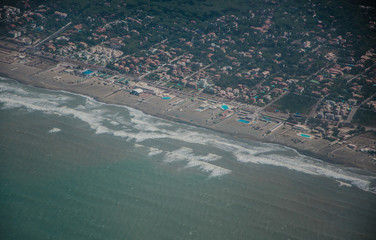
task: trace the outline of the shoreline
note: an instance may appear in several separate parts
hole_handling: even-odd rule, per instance
[[[305,155],[336,165],[347,167],[353,167],[368,171],[372,173],[376,173],[376,162],[367,155],[360,152],[353,151],[344,146],[329,145],[329,141],[322,139],[316,139],[300,140],[296,133],[286,126],[272,134],[266,135],[259,131],[253,130],[250,125],[236,122],[238,118],[235,114],[217,123],[212,123],[208,122],[209,118],[216,114],[215,110],[211,113],[201,113],[191,109],[190,107],[200,104],[198,99],[196,103],[193,99],[187,100],[180,96],[174,96],[184,102],[182,108],[176,107],[172,103],[154,95],[148,95],[145,97],[140,97],[129,94],[124,87],[113,83],[105,85],[95,78],[88,78],[79,82],[80,78],[72,74],[54,72],[53,68],[42,69],[32,66],[28,66],[22,63],[8,63],[0,62],[0,76],[11,79],[23,84],[46,89],[61,91],[82,95],[94,98],[95,100],[103,103],[121,105],[136,109],[146,114],[164,119],[214,131],[230,136],[236,139],[256,141],[267,143],[277,144],[294,149],[301,154]]]

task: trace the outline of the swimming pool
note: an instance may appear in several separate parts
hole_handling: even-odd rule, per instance
[[[251,122],[246,120],[240,119],[237,121],[244,123],[249,123]]]
[[[93,71],[89,70],[87,70],[82,73],[86,75],[93,73]]]
[[[230,108],[226,105],[223,105],[221,106],[223,110],[228,110]]]
[[[161,99],[172,99],[169,97],[164,97]]]
[[[311,138],[311,136],[306,134],[300,134],[300,136],[307,138]]]

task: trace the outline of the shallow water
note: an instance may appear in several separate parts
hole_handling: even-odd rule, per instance
[[[72,94],[29,87],[3,78],[0,82],[0,151],[1,173],[0,209],[2,239],[230,239],[371,239],[375,236],[376,210],[376,197],[373,185],[374,177],[366,173],[336,166],[302,155],[290,148],[274,144],[239,141],[214,132],[149,116],[131,108],[100,103],[90,98]]]

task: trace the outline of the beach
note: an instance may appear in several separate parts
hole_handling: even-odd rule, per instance
[[[232,111],[226,116],[222,116],[224,110],[220,108],[221,102],[211,103],[200,98],[188,97],[177,92],[172,93],[172,98],[166,98],[154,94],[144,93],[139,96],[130,94],[130,87],[116,83],[103,81],[97,77],[83,77],[62,71],[61,63],[43,59],[39,59],[35,56],[22,60],[17,58],[18,53],[7,49],[3,49],[0,53],[0,72],[2,76],[7,77],[28,85],[55,90],[62,90],[92,97],[97,100],[106,103],[124,105],[140,110],[145,113],[162,118],[205,128],[227,134],[240,139],[251,139],[265,142],[276,143],[291,147],[302,153],[333,163],[351,167],[355,167],[376,173],[376,161],[369,155],[349,148],[343,145],[333,145],[327,140],[320,138],[305,138],[299,135],[288,124],[280,127],[271,133],[266,132],[277,123],[260,121],[247,123],[237,121],[239,120],[238,112],[242,110],[234,104]],[[9,56],[13,56],[14,61],[5,61]],[[374,143],[373,138],[368,141]]]
[[[367,170],[329,163],[318,158],[311,157],[284,145],[266,142],[249,123],[239,122],[233,115],[221,120],[215,116],[223,113],[219,106],[210,110],[196,111],[200,101],[171,96],[170,99],[148,94],[139,96],[131,95],[125,86],[100,85],[96,79],[76,79],[80,83],[71,84],[73,77],[60,76],[64,84],[52,82],[54,72],[44,70],[40,72],[27,69],[35,73],[30,78],[37,87],[8,78],[0,77],[0,160],[1,164],[0,213],[2,225],[2,239],[198,239],[329,239],[373,239],[376,214],[374,206],[376,201],[375,174]],[[231,133],[227,128],[234,128],[241,132]],[[260,122],[261,127],[276,123]],[[157,117],[144,113],[146,108],[151,114],[163,116]],[[77,93],[71,93],[75,86],[79,86]],[[282,127],[274,131],[290,131]],[[291,131],[291,138],[298,135]],[[147,104],[139,99],[152,102]],[[92,93],[95,98],[86,96]]]

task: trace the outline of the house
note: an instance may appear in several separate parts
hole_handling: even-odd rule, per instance
[[[19,31],[10,31],[9,34],[9,36],[13,38],[17,38],[17,37],[21,36],[21,32]]]
[[[197,89],[197,83],[193,82],[188,82],[186,86],[192,88]]]
[[[356,105],[357,104],[357,100],[355,99],[349,99],[348,101],[350,105]]]
[[[329,120],[334,120],[334,114],[330,113],[326,113],[325,116],[326,119]]]
[[[316,118],[321,119],[323,119],[324,115],[322,112],[318,112],[318,115],[317,113]]]

